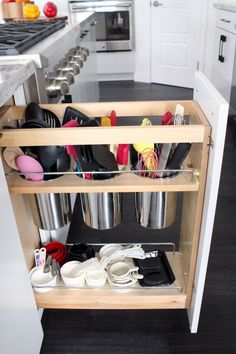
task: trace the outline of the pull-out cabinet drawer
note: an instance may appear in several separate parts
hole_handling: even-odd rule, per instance
[[[114,109],[120,120],[128,116],[131,122],[134,117],[162,116],[168,111],[174,112],[177,103],[182,104],[189,119],[189,124],[181,126],[167,126],[155,125],[143,127],[133,125],[112,127],[98,127],[38,129],[10,129],[1,131],[0,144],[2,148],[9,146],[33,146],[103,144],[130,144],[143,142],[162,143],[192,143],[191,149],[182,169],[176,177],[163,179],[159,178],[155,179],[144,178],[138,175],[131,169],[109,180],[96,181],[79,178],[73,170],[54,180],[34,182],[26,180],[6,168],[6,178],[14,207],[17,222],[21,224],[19,230],[23,246],[27,243],[27,262],[30,269],[33,265],[33,250],[35,246],[35,239],[30,241],[31,230],[27,227],[22,227],[22,223],[27,224],[29,209],[27,199],[29,194],[42,193],[78,193],[101,192],[149,192],[156,191],[179,192],[183,193],[181,222],[179,240],[179,249],[175,252],[167,252],[168,259],[176,279],[174,285],[157,288],[143,288],[139,286],[126,292],[121,292],[106,286],[101,289],[68,289],[62,286],[57,286],[49,292],[42,293],[34,292],[38,307],[49,308],[108,309],[138,309],[189,308],[191,304],[198,253],[208,163],[210,144],[211,127],[207,119],[210,115],[211,107],[215,100],[207,103],[203,100],[213,88],[205,86],[205,80],[199,75],[196,80],[195,96],[198,101],[169,101],[91,103],[71,104],[89,117],[99,117],[106,116]],[[25,107],[11,107],[1,118],[1,125],[7,122],[13,125],[16,120],[23,119]],[[62,119],[66,106],[62,104],[42,106],[49,109]],[[29,256],[29,244],[32,244],[32,255]],[[211,98],[216,94],[213,89],[213,95],[209,94]],[[207,118],[203,112],[204,108],[207,113]],[[220,98],[217,103],[220,108]],[[21,207],[19,218],[19,206]]]

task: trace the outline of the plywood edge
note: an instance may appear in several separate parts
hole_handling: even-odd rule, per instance
[[[171,192],[178,191],[198,191],[198,183],[191,173],[182,173],[176,177],[163,180],[151,179],[140,177],[131,173],[129,174],[124,174],[109,180],[93,181],[89,181],[81,178],[75,175],[65,175],[57,179],[49,181],[36,182],[28,181],[18,176],[7,176],[7,180],[10,193],[17,194],[53,193],[63,192],[68,193],[111,192],[134,192],[157,191],[167,191]]]
[[[194,143],[203,142],[204,136],[204,126],[200,125],[158,126],[128,126],[106,127],[97,127],[69,128],[71,129],[63,128],[25,129],[10,129],[1,131],[0,140],[0,146],[4,147],[9,146],[39,146],[62,145],[81,145],[90,144],[94,145],[99,144],[130,144],[143,142],[164,143],[178,143],[185,142]]]
[[[54,289],[48,293],[34,293],[35,295],[37,306],[43,308],[52,308],[75,309],[126,309],[167,309],[186,308],[186,295],[178,294],[173,291],[173,295],[164,291],[156,292],[158,291],[131,291],[127,293],[120,293],[115,290],[72,290],[58,290]]]

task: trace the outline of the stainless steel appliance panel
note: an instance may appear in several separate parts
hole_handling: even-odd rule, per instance
[[[95,11],[96,15],[96,48],[97,52],[118,51],[131,51],[134,47],[134,33],[133,4],[133,0],[88,1],[78,1],[70,1],[70,10],[73,16],[78,12]]]

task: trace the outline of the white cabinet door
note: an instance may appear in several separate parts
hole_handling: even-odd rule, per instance
[[[193,87],[194,81],[194,74],[197,69],[198,63],[200,56],[200,43],[202,23],[203,0],[178,0],[159,0],[161,1],[151,0],[151,82],[186,87]]]
[[[218,192],[220,178],[224,147],[229,105],[210,82],[206,78],[203,74],[197,72],[195,80],[194,98],[198,103],[208,120],[211,126],[212,147],[210,148],[206,183],[206,188],[204,200],[200,237],[194,283],[193,293],[189,311],[188,312],[191,331],[193,333],[197,332],[199,318],[203,293],[208,261],[213,229],[215,214]]]
[[[24,256],[17,228],[4,173],[1,158],[0,160],[0,213],[1,217],[0,228],[0,240],[1,244],[0,251],[0,277],[1,281],[0,302],[0,352],[6,354],[35,354],[39,353],[43,336],[43,333],[31,285],[29,280],[28,273],[26,268]]]
[[[236,35],[219,28],[216,28],[216,31],[214,47],[213,63],[211,80],[213,84],[222,95],[229,103],[230,100],[231,88],[233,76],[234,62],[236,42]]]

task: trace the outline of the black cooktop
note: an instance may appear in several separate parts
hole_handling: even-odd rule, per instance
[[[23,53],[27,49],[34,45],[55,32],[65,26],[65,22],[56,20],[54,21],[36,21],[21,23],[12,23],[0,24],[0,55],[17,55]]]

